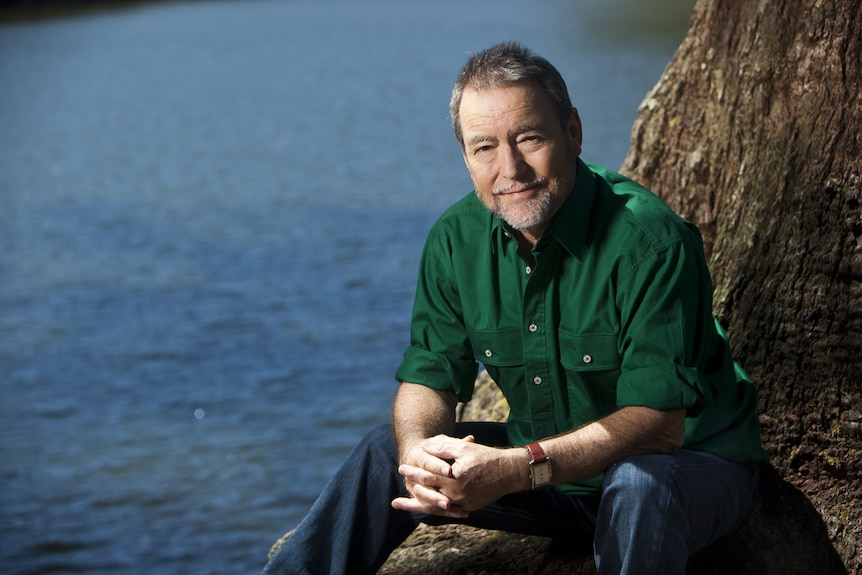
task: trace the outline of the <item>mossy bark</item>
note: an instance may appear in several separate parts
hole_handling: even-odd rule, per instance
[[[728,329],[736,356],[759,384],[764,438],[777,473],[806,496],[818,513],[822,526],[850,573],[860,573],[862,530],[862,298],[862,227],[859,216],[862,175],[862,14],[858,0],[701,0],[695,9],[688,34],[662,78],[641,106],[623,171],[656,191],[672,208],[695,222],[702,229],[715,285],[715,313]]]

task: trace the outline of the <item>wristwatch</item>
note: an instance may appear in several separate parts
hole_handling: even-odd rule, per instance
[[[551,461],[545,454],[542,448],[537,441],[524,446],[530,457],[530,474],[533,490],[539,489],[550,485],[552,481],[552,472]]]

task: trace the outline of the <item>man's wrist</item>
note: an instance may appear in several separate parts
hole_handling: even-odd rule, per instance
[[[535,490],[543,488],[552,484],[553,472],[550,458],[547,457],[541,445],[537,442],[533,442],[524,446],[529,458],[529,468],[531,483],[531,489]]]
[[[500,450],[506,456],[502,459],[503,465],[501,470],[507,479],[507,484],[506,493],[514,493],[528,491],[531,489],[531,483],[529,475],[529,458],[523,447],[519,446],[512,446]]]

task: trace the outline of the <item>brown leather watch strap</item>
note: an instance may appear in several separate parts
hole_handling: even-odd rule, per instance
[[[530,456],[530,464],[540,463],[548,460],[548,459],[539,443],[538,442],[534,442],[526,445],[525,444],[525,448],[528,452]]]

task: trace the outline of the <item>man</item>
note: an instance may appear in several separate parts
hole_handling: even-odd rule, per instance
[[[358,446],[296,530],[265,569],[266,573],[373,573],[420,522],[461,522],[483,527],[592,542],[599,573],[684,573],[687,556],[739,526],[748,512],[756,493],[758,461],[762,460],[754,386],[732,360],[726,339],[711,314],[711,284],[698,232],[642,187],[618,174],[581,162],[581,123],[557,69],[517,44],[501,44],[471,57],[456,82],[450,106],[454,129],[476,189],[446,212],[431,230],[423,253],[411,327],[411,344],[395,377],[401,382],[393,407],[393,425],[374,429]],[[505,393],[512,410],[507,424],[455,424],[454,405],[471,397],[479,361]]]

